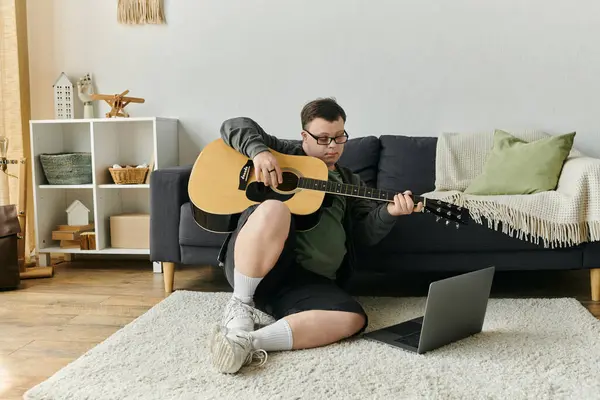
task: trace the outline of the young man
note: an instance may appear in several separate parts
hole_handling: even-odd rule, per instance
[[[294,231],[294,219],[283,202],[269,200],[250,208],[242,214],[236,231],[229,236],[223,246],[220,258],[228,280],[233,288],[233,295],[225,309],[222,321],[214,330],[210,345],[213,366],[222,373],[236,373],[243,365],[266,362],[267,352],[310,348],[327,345],[362,332],[367,327],[367,316],[360,305],[336,284],[336,277],[343,264],[354,265],[354,245],[374,245],[387,235],[399,216],[422,210],[422,203],[415,206],[409,192],[395,196],[394,203],[376,202],[352,197],[334,196],[331,203],[323,206],[319,225],[307,232]],[[360,177],[337,164],[348,138],[345,128],[346,114],[334,99],[317,99],[305,105],[301,112],[302,141],[282,140],[268,134],[254,121],[248,118],[234,118],[224,122],[221,131],[222,138],[230,146],[253,160],[256,178],[268,186],[275,186],[282,182],[281,169],[269,149],[286,154],[313,156],[324,161],[329,168],[329,180],[361,185]],[[278,321],[255,331],[256,316],[255,307],[273,316]]]

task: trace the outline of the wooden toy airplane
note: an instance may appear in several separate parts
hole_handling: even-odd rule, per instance
[[[107,102],[111,107],[111,111],[105,114],[107,118],[116,117],[129,117],[129,114],[123,109],[130,103],[145,103],[145,98],[124,97],[129,93],[129,89],[120,94],[111,95],[93,94],[92,97],[93,100],[103,100]]]

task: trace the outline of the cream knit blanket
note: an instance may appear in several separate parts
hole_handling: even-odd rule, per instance
[[[489,133],[444,133],[439,137],[436,152],[436,174],[435,191],[423,194],[427,198],[438,199],[465,207],[469,210],[472,219],[478,223],[483,224],[482,217],[487,220],[488,227],[497,230],[501,227],[503,233],[538,244],[542,241],[545,247],[563,247],[577,245],[584,242],[600,240],[600,159],[585,156],[575,149],[572,150],[563,167],[556,190],[528,195],[509,195],[493,196],[471,195],[463,193],[473,179],[482,172],[487,156],[493,146],[493,132]],[[537,131],[511,132],[511,134],[528,142],[546,137],[547,133]]]

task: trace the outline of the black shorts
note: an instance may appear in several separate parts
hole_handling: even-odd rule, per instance
[[[280,319],[288,315],[311,310],[322,310],[352,312],[362,315],[365,319],[364,327],[357,333],[362,333],[368,324],[368,317],[360,304],[351,296],[343,290],[332,280],[307,270],[298,265],[295,260],[295,250],[296,240],[294,225],[294,218],[291,218],[290,231],[281,254],[275,265],[259,284],[254,295],[254,299],[256,308],[272,316],[276,319]],[[224,268],[227,279],[233,289],[234,285],[234,251],[237,235],[257,206],[252,206],[243,212],[238,222],[237,230],[231,234],[225,249]]]

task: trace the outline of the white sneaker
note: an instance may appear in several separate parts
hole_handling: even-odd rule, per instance
[[[253,340],[249,332],[239,331],[231,331],[226,328],[217,325],[214,329],[210,344],[210,349],[212,357],[212,364],[219,372],[233,374],[237,372],[245,365],[255,365],[262,366],[267,360],[267,351],[260,349],[254,349],[253,344]]]
[[[236,297],[232,296],[225,308],[221,323],[222,326],[227,328],[230,330],[242,330],[248,332],[255,330],[255,325],[259,323],[259,318],[254,309],[251,305],[244,303]]]

